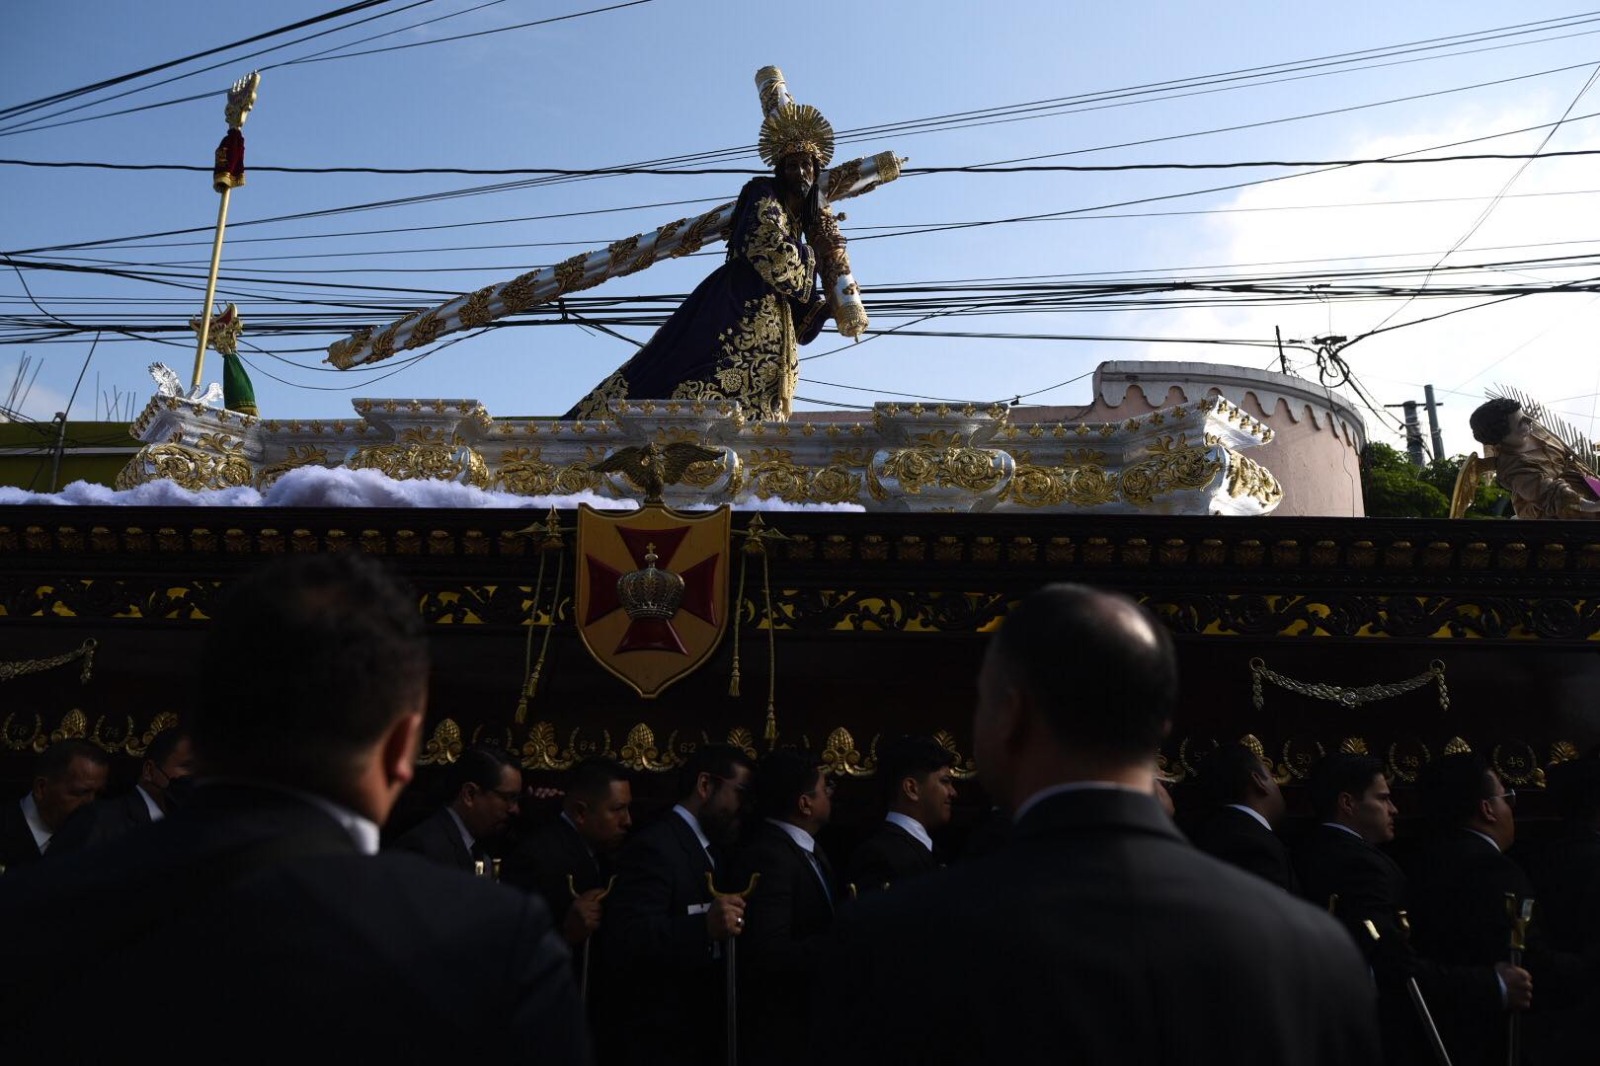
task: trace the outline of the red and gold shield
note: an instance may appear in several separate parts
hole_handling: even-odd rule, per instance
[[[601,664],[648,700],[704,663],[715,650],[727,626],[731,509],[726,506],[704,515],[685,515],[658,504],[647,504],[638,511],[617,515],[580,505],[577,527],[578,569],[576,603],[579,632],[585,646]]]

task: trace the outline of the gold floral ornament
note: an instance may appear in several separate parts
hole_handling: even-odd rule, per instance
[[[810,105],[790,103],[767,116],[762,125],[758,140],[758,151],[766,165],[773,166],[787,156],[799,153],[809,154],[817,160],[819,167],[827,167],[834,154],[834,132],[831,125],[816,107]]]
[[[464,746],[459,724],[452,719],[447,717],[438,723],[433,733],[416,760],[420,765],[445,765],[453,763],[459,758]]]

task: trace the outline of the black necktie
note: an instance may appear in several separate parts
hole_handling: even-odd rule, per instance
[[[823,888],[826,897],[831,906],[833,902],[833,872],[830,864],[824,853],[817,848],[807,853],[812,862]]]

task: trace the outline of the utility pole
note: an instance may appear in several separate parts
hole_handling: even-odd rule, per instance
[[[1442,459],[1445,455],[1437,410],[1442,404],[1436,402],[1433,385],[1429,384],[1424,386],[1425,400],[1431,435],[1434,459]]]
[[[1426,466],[1426,461],[1416,401],[1409,400],[1399,404],[1386,404],[1388,408],[1403,407],[1406,436],[1406,445],[1408,457],[1413,466],[1420,467]]]

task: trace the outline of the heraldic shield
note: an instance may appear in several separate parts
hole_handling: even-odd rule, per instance
[[[577,526],[578,577],[576,591],[576,610],[581,640],[599,663],[648,699],[702,665],[717,647],[728,624],[728,583],[732,509],[726,506],[704,515],[682,514],[655,502],[618,516],[580,504]]]

